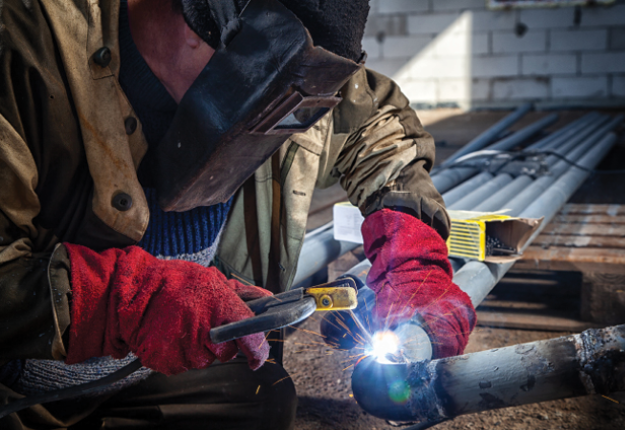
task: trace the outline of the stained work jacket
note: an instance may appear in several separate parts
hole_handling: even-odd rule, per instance
[[[119,0],[4,0],[0,6],[0,364],[19,358],[63,359],[66,353],[64,338],[70,323],[71,284],[68,273],[70,263],[60,242],[78,243],[97,250],[134,245],[144,236],[150,214],[136,171],[148,148],[138,120],[118,82],[119,66],[118,26]],[[383,207],[403,207],[437,229],[445,238],[450,224],[440,196],[433,186],[428,173],[434,161],[434,144],[394,82],[370,70],[362,69],[340,90],[344,101],[309,131],[292,137],[237,192],[215,261],[226,274],[277,292],[289,287],[293,279],[314,188],[330,186],[339,180],[353,202],[366,214]],[[131,197],[132,207],[120,205],[118,196],[123,193]],[[111,50],[110,62],[102,61],[98,54],[105,47]]]

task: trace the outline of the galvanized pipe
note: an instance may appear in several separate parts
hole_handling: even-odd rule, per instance
[[[580,334],[485,351],[461,356],[410,364],[380,364],[370,357],[357,365],[352,376],[352,387],[355,399],[363,409],[377,417],[398,421],[440,422],[460,415],[513,406],[595,394],[606,394],[625,390],[625,325],[600,329],[590,329]]]
[[[432,181],[437,190],[442,194],[450,190],[454,187],[478,173],[479,169],[472,167],[452,167],[432,174]],[[487,148],[493,150],[506,151],[512,149],[533,135],[557,121],[558,115],[552,114],[520,130],[509,137],[502,140]],[[449,166],[451,162],[441,167]],[[455,157],[454,161],[459,158]],[[467,155],[465,153],[460,155]]]
[[[456,202],[448,206],[448,209],[453,210],[470,210],[482,201],[492,195],[512,181],[512,176],[508,174],[500,174],[491,180],[468,194]]]
[[[510,199],[510,196],[514,196],[526,189],[534,180],[531,176],[525,175],[520,175],[509,183],[472,208],[473,211],[488,212],[494,212],[501,208],[502,204]]]
[[[563,137],[564,143],[553,149],[553,151],[574,161],[578,159],[593,143],[607,132],[610,127],[601,127],[609,118],[605,117],[598,117],[595,123],[591,124],[585,125],[585,130],[570,138],[568,133]],[[499,210],[504,208],[508,209],[505,205],[507,202],[516,200],[517,196],[530,186],[535,179],[528,175],[520,175],[507,185],[471,209],[473,210],[486,212]],[[567,164],[565,171],[570,165],[554,155],[550,155],[545,159],[545,163],[552,168],[550,175],[554,180],[564,172],[556,169],[556,165],[563,163]],[[584,140],[590,133],[593,133],[591,138]],[[601,128],[594,134],[593,131],[600,126]],[[517,204],[515,209],[523,206]],[[508,210],[509,215],[514,210]]]
[[[360,246],[360,244],[354,242],[338,241],[334,240],[333,221],[305,235],[306,236],[299,257],[295,276],[292,285],[296,285],[308,278],[344,254]]]
[[[593,122],[600,116],[598,112],[591,112],[565,126],[526,148],[527,150],[550,149],[554,148],[566,138],[574,135]]]
[[[591,121],[595,121],[600,114],[593,112],[583,117],[555,132],[546,138],[529,146],[526,150],[550,150],[558,148],[562,145],[572,140],[575,140],[582,130],[591,127]],[[495,176],[488,172],[483,172],[461,183],[442,195],[446,205],[448,207],[489,181]],[[524,187],[516,183],[507,185],[509,189],[517,192]],[[497,202],[503,196],[513,196],[514,194],[501,190],[497,193],[499,196]],[[528,180],[521,180],[522,184],[529,185]],[[482,209],[484,210],[493,210],[495,209]]]
[[[507,151],[511,150],[518,145],[540,131],[556,122],[560,116],[556,113],[549,115],[518,131],[512,135],[488,147],[489,150],[494,150]]]
[[[472,167],[455,167],[444,170],[437,174],[432,176],[432,182],[436,189],[442,194],[450,190],[459,184],[470,178],[479,172],[479,169]]]
[[[464,155],[478,150],[483,148],[496,140],[499,135],[511,126],[532,109],[533,107],[532,103],[528,103],[519,107],[512,113],[504,118],[475,138],[449,157],[447,159],[440,167],[443,167],[452,164],[457,159]]]
[[[557,179],[572,166],[564,160],[560,160],[554,166],[550,175],[541,177],[536,180],[524,190],[515,196],[511,196],[506,202],[502,203],[502,207],[509,209],[508,215],[516,216],[535,200],[535,198],[543,192],[557,180]],[[562,154],[573,160],[586,153],[586,151],[607,133],[611,131],[623,121],[623,116],[619,115],[595,131],[589,128],[591,134],[575,149],[569,154]],[[584,136],[588,135],[584,132]]]
[[[446,207],[449,207],[475,190],[493,179],[493,175],[488,172],[483,172],[470,179],[463,182],[446,193],[442,194]]]

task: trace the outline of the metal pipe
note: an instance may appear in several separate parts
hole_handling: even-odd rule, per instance
[[[377,417],[398,421],[440,422],[461,415],[506,407],[595,394],[606,394],[625,390],[625,325],[599,329],[590,329],[580,334],[490,350],[461,356],[410,364],[381,364],[372,359],[363,360],[355,369],[352,378],[352,387],[355,399],[363,409]]]
[[[509,209],[508,215],[516,216],[535,200],[535,198],[543,192],[561,176],[565,172],[569,169],[570,164],[563,160],[559,160],[554,166],[550,175],[539,178],[516,196],[512,196],[501,206]],[[597,130],[589,128],[590,132],[585,132],[582,136],[586,136],[591,133],[580,145],[569,154],[562,154],[574,160],[586,153],[587,150],[607,133],[612,130],[622,122],[623,116],[619,115]]]
[[[545,128],[551,125],[557,121],[560,115],[554,113],[554,114],[549,115],[518,131],[512,135],[488,147],[489,150],[509,151],[521,143]]]
[[[455,210],[470,210],[482,201],[484,200],[512,181],[512,176],[504,173],[498,175],[490,181],[476,189],[458,201],[448,206],[448,209]]]
[[[527,175],[520,175],[512,181],[472,208],[473,211],[490,212],[497,211],[504,203],[510,199],[510,196],[514,196],[521,192],[525,189],[532,183],[534,179]]]
[[[576,135],[571,138],[572,134],[568,133],[563,135],[564,143],[555,148],[554,152],[567,157],[575,162],[596,140],[610,129],[610,124],[607,127],[600,127],[609,120],[607,117],[599,116],[593,124],[582,124],[586,129],[582,132],[572,130]],[[510,209],[506,207],[506,203],[517,199],[517,196],[530,186],[535,179],[528,175],[520,175],[507,185],[470,210],[486,212],[495,211],[505,208],[509,214],[516,210],[520,210],[528,204],[521,205],[517,203],[514,208]],[[561,167],[567,168],[571,165],[554,155],[545,158],[545,163],[552,168],[550,175],[553,179],[552,182],[564,172]],[[584,140],[591,132],[592,136],[588,139]],[[601,128],[595,133],[592,132],[599,127]],[[615,125],[615,120],[609,123]],[[566,167],[561,165],[566,163]]]
[[[479,169],[472,167],[453,167],[440,172],[434,176],[432,176],[432,180],[433,184],[438,191],[438,192],[442,194],[450,190],[459,184],[470,178],[479,172]]]
[[[536,150],[541,149],[551,149],[564,139],[566,139],[565,134],[568,136],[574,135],[589,124],[596,120],[600,116],[598,112],[591,112],[565,126],[546,137],[527,147],[526,149]]]
[[[558,114],[552,114],[520,130],[509,137],[498,142],[487,148],[490,150],[496,150],[505,151],[510,150],[541,130],[557,121]],[[453,167],[440,171],[432,177],[433,184],[441,194],[445,193],[454,187],[478,173],[479,169],[472,167]],[[440,168],[451,165],[451,160],[450,162]],[[466,152],[460,155],[466,155]],[[455,157],[453,161],[459,157]]]
[[[354,242],[338,241],[334,239],[333,222],[330,222],[306,235],[299,257],[295,276],[292,285],[296,285],[308,278],[344,254],[360,246],[360,244]]]
[[[483,148],[496,140],[500,134],[511,126],[532,109],[533,107],[532,103],[528,103],[519,107],[513,112],[485,131],[475,138],[449,157],[440,167],[444,167],[451,164],[454,161],[462,156]]]
[[[546,138],[529,146],[526,150],[548,150],[555,149],[572,140],[582,133],[582,130],[589,128],[590,123],[599,117],[599,113],[593,112],[562,128]],[[493,175],[487,172],[483,172],[470,179],[466,180],[442,195],[446,205],[448,207],[493,178]],[[504,193],[503,190],[498,192],[499,196],[496,201],[498,201],[503,196],[512,196],[512,193]],[[508,184],[508,187],[516,192],[521,186],[516,184]],[[523,184],[528,184],[527,180],[522,180]],[[494,210],[492,209],[483,209],[486,210]]]
[[[470,179],[463,182],[449,191],[443,194],[442,196],[446,206],[449,207],[476,189],[493,179],[493,175],[488,172],[483,172]]]

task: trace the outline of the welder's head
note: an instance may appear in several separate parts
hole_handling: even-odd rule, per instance
[[[172,0],[191,29],[216,50],[214,55],[181,100],[169,131],[147,158],[154,173],[159,203],[164,210],[182,211],[227,201],[242,184],[262,164],[293,134],[306,131],[341,101],[338,91],[361,66],[361,44],[368,8],[368,0]]]
[[[338,55],[358,62],[362,55],[362,41],[366,21],[369,10],[369,0],[278,0],[293,12],[311,34],[314,44]],[[203,0],[173,0],[175,7],[182,12],[189,27],[193,30],[215,50],[220,45],[221,32],[216,20],[212,16],[209,1]],[[242,11],[250,0],[221,0],[231,2],[238,12]]]

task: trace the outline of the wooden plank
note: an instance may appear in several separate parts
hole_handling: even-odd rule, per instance
[[[613,275],[602,273],[585,272],[583,276],[581,300],[581,315],[585,320],[592,321],[606,325],[613,325],[625,323],[625,275]]]
[[[574,223],[597,224],[625,224],[625,216],[596,215],[557,215],[551,222],[551,224],[562,223]]]
[[[625,274],[625,249],[581,248],[555,247],[551,247],[547,249],[537,246],[530,246],[524,253],[521,259],[515,265],[515,269],[522,269],[566,271],[597,272],[615,274]]]
[[[621,215],[625,215],[625,205],[613,204],[566,204],[559,214],[582,215],[588,215],[592,214],[616,216]]]
[[[523,329],[553,331],[563,331],[580,332],[589,328],[594,328],[603,327],[604,325],[596,323],[582,321],[575,319],[557,316],[547,315],[542,315],[531,312],[523,313],[494,312],[477,310],[478,319],[477,324],[482,326],[517,329]]]
[[[621,237],[625,237],[625,225],[591,224],[548,224],[542,232],[543,235],[550,234],[554,235],[559,234],[565,235],[588,236],[600,236]]]
[[[563,235],[545,235],[541,234],[532,242],[532,246],[535,246],[545,248],[551,246],[587,248],[606,248],[625,249],[625,238],[602,236],[585,236]]]

